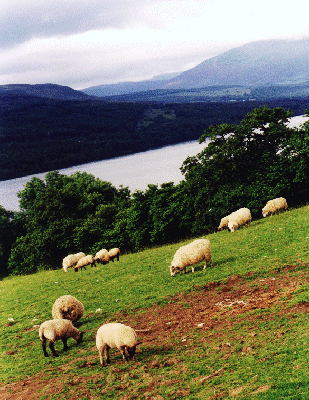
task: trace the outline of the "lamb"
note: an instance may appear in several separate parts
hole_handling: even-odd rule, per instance
[[[281,197],[280,198],[276,198],[268,201],[262,210],[262,213],[263,217],[274,214],[276,212],[282,210],[286,210],[288,207],[287,203],[285,198]]]
[[[102,262],[100,263],[105,264],[109,262],[110,256],[109,258],[109,253],[107,249],[101,249],[101,250],[97,252],[94,258],[94,261],[97,262]]]
[[[54,342],[61,339],[64,345],[63,349],[64,351],[68,349],[67,343],[67,339],[71,337],[75,339],[78,344],[82,342],[83,332],[81,332],[76,328],[73,325],[71,321],[64,319],[52,319],[54,320],[49,320],[42,323],[39,329],[39,336],[41,340],[44,356],[48,358],[48,354],[46,350],[46,340],[48,340],[50,349],[52,353],[55,357],[59,357],[54,347]]]
[[[137,341],[137,337],[136,333],[133,328],[120,323],[108,323],[103,325],[98,329],[96,337],[96,345],[99,353],[100,363],[102,367],[106,366],[110,363],[109,352],[110,348],[117,348],[121,353],[123,357],[123,361],[128,361],[128,359],[132,359],[135,356],[136,346],[141,343]],[[127,350],[128,356],[126,353]],[[103,358],[104,355],[105,361]]]
[[[229,219],[229,215],[227,216],[222,218],[220,222],[220,224],[218,228],[218,230],[222,230],[223,229],[228,228]]]
[[[229,217],[228,228],[229,228],[231,232],[233,232],[239,228],[239,226],[247,224],[250,225],[250,223],[252,219],[250,210],[247,208],[242,208],[230,214]]]
[[[91,255],[86,255],[86,256],[80,259],[74,268],[75,272],[76,272],[80,269],[86,269],[87,264],[92,266],[95,261],[94,262],[94,257]]]
[[[71,321],[74,323],[82,317],[84,312],[84,308],[82,303],[74,297],[70,295],[65,295],[58,298],[53,305],[52,310],[52,317],[55,319],[66,319]]]
[[[109,259],[114,262],[114,258],[118,257],[117,258],[117,261],[119,261],[120,253],[120,249],[118,248],[114,248],[110,249],[108,253],[109,255]]]
[[[65,272],[68,272],[68,268],[73,267],[76,265],[81,258],[85,257],[85,253],[81,252],[75,254],[71,254],[67,256],[63,259],[62,265]]]
[[[193,265],[198,263],[203,260],[205,260],[205,264],[203,269],[205,269],[209,260],[212,267],[213,265],[211,257],[210,241],[207,239],[199,239],[192,242],[187,245],[180,247],[176,252],[172,261],[171,266],[169,266],[170,270],[171,276],[175,276],[176,273],[183,271],[186,273],[186,267],[191,266],[193,273],[194,271]]]

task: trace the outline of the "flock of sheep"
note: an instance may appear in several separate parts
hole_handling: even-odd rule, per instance
[[[171,276],[175,276],[175,274],[182,271],[186,274],[186,267],[191,266],[193,273],[194,271],[193,265],[205,260],[204,270],[206,268],[208,260],[212,266],[210,243],[208,239],[199,239],[179,248],[176,252],[172,261],[171,266],[169,265]],[[242,208],[227,216],[223,217],[218,228],[219,231],[227,227],[232,233],[241,226],[246,224],[250,225],[252,219],[250,210],[247,208]],[[263,218],[267,216],[288,208],[286,198],[280,197],[268,201],[262,211]]]
[[[83,333],[74,327],[73,323],[77,322],[82,316],[84,312],[84,308],[82,303],[74,297],[70,295],[65,295],[56,300],[52,308],[52,313],[53,319],[44,322],[40,325],[39,332],[39,336],[41,340],[44,356],[49,357],[45,347],[48,339],[50,350],[55,357],[59,357],[54,347],[55,341],[62,340],[64,345],[63,350],[68,350],[67,342],[68,338],[72,337],[76,340],[77,344],[81,343],[83,338]],[[118,323],[108,323],[102,325],[98,330],[96,336],[96,344],[99,354],[100,362],[101,366],[106,366],[110,364],[109,351],[110,348],[117,348],[121,353],[125,362],[133,358],[138,344],[136,332],[131,327]]]
[[[55,341],[62,340],[64,346],[63,350],[68,350],[67,343],[67,339],[71,337],[75,339],[77,344],[81,343],[84,334],[72,325],[81,318],[84,312],[84,308],[81,302],[74,297],[69,295],[65,295],[57,299],[52,308],[52,315],[53,319],[42,323],[39,329],[39,336],[41,340],[44,356],[47,357],[46,344],[48,339],[50,350],[54,356],[58,356],[53,345]],[[109,351],[110,348],[117,348],[121,353],[125,361],[134,357],[137,345],[139,344],[136,333],[131,327],[118,323],[108,323],[103,325],[97,330],[96,339],[96,346],[98,350],[101,367],[110,364]],[[199,239],[179,248],[174,255],[170,268],[171,277],[180,271],[186,272],[186,268],[190,265],[194,273],[194,265],[205,259],[204,270],[208,261],[212,265],[210,242],[208,239]],[[109,251],[102,249],[93,256],[82,253],[72,254],[63,259],[63,268],[66,273],[69,268],[73,268],[77,271],[87,265],[92,265],[98,261],[105,264],[117,257],[118,262],[119,260],[120,251],[117,247]],[[218,231],[227,228],[233,232],[243,225],[251,223],[251,211],[247,208],[242,208],[221,219]],[[268,201],[262,211],[263,218],[278,211],[287,209],[287,203],[285,199],[281,197]]]
[[[86,253],[80,252],[75,254],[71,254],[67,256],[63,259],[62,266],[65,272],[68,272],[68,268],[74,268],[75,272],[82,268],[86,269],[86,266],[91,265],[92,267],[95,263],[99,262],[103,264],[107,264],[110,260],[114,262],[114,258],[117,258],[117,261],[119,261],[120,253],[120,248],[114,248],[110,250],[102,249],[97,252],[95,256],[89,255],[84,254]]]

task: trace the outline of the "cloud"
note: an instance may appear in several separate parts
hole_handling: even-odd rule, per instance
[[[1,2],[0,15],[1,24],[0,31],[0,47],[5,48],[17,45],[35,37],[49,37],[63,35],[70,35],[89,31],[90,30],[112,28],[124,28],[132,23],[132,20],[137,20],[142,17],[144,9],[159,1],[160,0],[47,0],[30,0],[26,1],[22,0],[5,0]]]
[[[301,11],[302,0],[294,0],[293,8],[278,7],[267,0],[261,0],[257,3],[240,0],[229,2],[224,0],[28,0],[2,0],[0,10],[0,84],[19,83],[56,83],[78,88],[82,88],[105,83],[114,83],[127,80],[137,80],[148,79],[155,75],[186,70],[209,58],[250,41],[300,35],[307,33],[307,14]]]

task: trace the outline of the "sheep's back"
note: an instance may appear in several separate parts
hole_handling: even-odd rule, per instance
[[[83,304],[78,300],[74,297],[70,295],[65,295],[58,298],[54,303],[52,309],[52,315],[53,319],[65,319],[74,322],[78,320],[83,316],[84,310]]]
[[[52,319],[54,320],[49,320],[42,323],[39,329],[39,335],[42,340],[43,334],[46,339],[53,341],[55,341],[67,336],[67,334],[70,334],[73,329],[75,329],[72,324],[71,321],[64,319]]]
[[[172,266],[179,267],[179,268],[197,263],[201,261],[205,258],[210,260],[210,243],[208,239],[199,239],[192,242],[187,245],[180,247],[176,252],[172,261]]]
[[[122,346],[126,346],[133,347],[137,343],[137,339],[135,331],[130,327],[123,324],[117,323],[109,323],[103,325],[98,329],[96,339],[96,344],[98,349],[105,344],[112,348],[119,348]]]

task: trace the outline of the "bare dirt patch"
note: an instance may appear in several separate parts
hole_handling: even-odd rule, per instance
[[[168,349],[171,345],[171,335],[185,342],[194,329],[211,331],[217,336],[228,329],[227,322],[232,326],[234,318],[221,318],[225,316],[237,317],[238,322],[248,311],[255,309],[268,309],[280,301],[281,305],[279,313],[300,313],[309,311],[309,303],[301,303],[291,309],[285,306],[284,300],[292,297],[294,292],[303,284],[309,282],[309,275],[306,270],[295,272],[295,266],[288,266],[283,274],[282,270],[270,277],[252,279],[249,274],[245,276],[231,276],[226,283],[212,282],[189,293],[180,293],[169,298],[167,304],[161,305],[155,305],[134,315],[122,313],[116,314],[114,320],[124,320],[138,331],[138,336],[142,340],[144,348],[155,349],[147,366],[153,368],[162,367],[156,356],[157,351]],[[0,400],[28,400],[37,399],[44,395],[51,397],[62,391],[64,387],[64,382],[59,381],[59,378],[47,377],[43,374],[39,374],[17,382],[0,387]],[[76,389],[76,397],[72,391],[71,400],[79,399],[83,396],[89,399],[100,398],[91,396],[86,384],[89,380],[94,381],[98,375],[96,359],[85,357],[84,362],[79,366],[90,368],[95,367],[96,371],[92,377],[76,377],[72,384]],[[178,360],[174,356],[163,361],[169,365],[177,365]],[[255,325],[254,315],[251,315],[252,329],[250,335],[255,335],[254,325]],[[151,398],[150,386],[145,394]],[[244,348],[243,352],[251,352],[250,348]],[[117,368],[118,361],[115,361],[113,368]],[[263,387],[258,390],[263,391],[269,389]],[[266,318],[272,318],[271,314]],[[229,395],[237,395],[236,392]],[[292,271],[291,275],[287,271]],[[118,373],[123,373],[120,369]],[[184,275],[181,279],[185,279]]]

